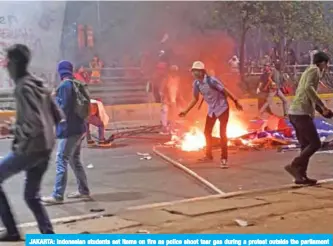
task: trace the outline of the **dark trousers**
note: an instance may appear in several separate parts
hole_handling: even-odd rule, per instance
[[[220,123],[220,134],[221,154],[221,159],[223,159],[227,160],[228,158],[228,149],[227,142],[228,144],[227,133],[227,127],[229,116],[229,110],[227,110],[223,113],[218,117],[217,118],[214,114],[211,118],[207,115],[206,119],[205,128],[204,132],[206,140],[206,156],[212,156],[212,131],[216,121],[218,119]]]
[[[30,155],[11,153],[6,156],[0,163],[0,216],[5,227],[9,234],[18,234],[18,229],[8,201],[1,185],[8,178],[22,171],[26,171],[24,198],[28,206],[33,213],[38,225],[40,232],[44,234],[53,234],[53,228],[45,207],[41,204],[39,191],[40,192],[41,181],[48,166],[51,152],[45,152],[35,153]]]
[[[311,157],[316,151],[320,149],[321,143],[318,133],[312,118],[307,115],[289,115],[289,119],[295,130],[297,138],[301,147],[301,154],[292,161],[292,165],[298,168],[301,174],[305,176],[307,171],[309,161]]]

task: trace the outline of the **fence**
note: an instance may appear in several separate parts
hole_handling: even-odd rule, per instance
[[[101,83],[97,84],[89,84],[89,90],[93,98],[101,99],[105,105],[137,104],[150,102],[149,96],[146,91],[147,80],[142,73],[140,67],[118,67],[116,68],[103,68],[101,71]],[[15,109],[15,103],[12,95],[13,89],[11,88],[7,88],[3,89],[0,89],[0,109],[6,110],[11,109]],[[309,65],[296,65],[294,66],[287,66],[287,72],[291,77],[296,79],[306,68]],[[36,75],[47,81],[49,86],[53,87],[57,84],[55,79],[56,77],[56,73],[50,73],[36,72]],[[246,67],[247,76],[260,76],[262,73],[262,67],[253,67]],[[330,67],[330,74],[333,74],[332,69],[332,64]],[[90,72],[90,69],[86,70]]]
[[[88,87],[91,94],[92,98],[97,98],[103,101],[104,104],[108,105],[131,104],[147,103],[149,100],[146,90],[147,79],[144,78],[140,68],[136,67],[131,67],[125,68],[119,67],[117,68],[103,68],[101,72],[101,83],[97,84],[89,84]],[[2,88],[0,91],[0,109],[6,110],[10,109],[12,110],[16,108],[12,94],[13,92],[13,88]],[[34,74],[48,82],[48,87],[55,87],[57,84],[56,79],[56,73],[50,73],[34,72]],[[88,72],[91,69],[87,69]]]
[[[291,76],[296,77],[302,74],[309,65],[288,65],[287,67],[286,65],[285,72],[286,72]],[[259,76],[262,74],[263,66],[247,66],[245,67],[246,75],[253,76]],[[332,74],[333,74],[332,67],[333,69],[333,65],[329,65],[329,73]]]

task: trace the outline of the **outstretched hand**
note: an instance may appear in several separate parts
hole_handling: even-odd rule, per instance
[[[329,109],[325,108],[322,113],[323,117],[327,118],[328,119],[332,118],[333,116],[333,112]]]
[[[181,111],[183,112],[180,112],[178,116],[181,117],[185,117],[186,116],[186,112],[185,111]]]

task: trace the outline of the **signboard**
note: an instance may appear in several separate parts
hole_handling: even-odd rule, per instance
[[[55,1],[53,2],[13,2],[0,2],[0,87],[0,91],[7,90],[13,87],[13,85],[9,78],[4,66],[5,65],[4,58],[5,53],[3,51],[4,48],[16,43],[22,43],[28,45],[32,52],[32,60],[30,65],[31,71],[35,73],[37,76],[48,77],[50,73],[54,74],[57,62],[59,58],[60,46],[63,25],[66,2]]]

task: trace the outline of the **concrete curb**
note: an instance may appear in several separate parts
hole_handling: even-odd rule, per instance
[[[72,216],[59,218],[53,219],[51,221],[53,225],[64,224],[74,222],[87,220],[92,219],[94,219],[105,216],[112,216],[111,214],[103,213],[93,213],[89,214],[76,216]],[[26,228],[37,227],[37,223],[35,222],[26,222],[28,223],[23,223],[18,225],[19,228]],[[4,228],[0,228],[0,231],[6,230]]]
[[[157,155],[163,159],[167,161],[176,167],[180,169],[192,177],[197,180],[209,189],[215,193],[222,195],[227,194],[221,190],[217,187],[190,169],[183,165],[179,162],[170,158],[162,153],[156,149],[156,146],[153,146],[153,152]]]
[[[235,197],[254,194],[260,194],[270,192],[287,190],[292,189],[299,189],[307,186],[302,186],[293,184],[284,185],[265,189],[257,189],[245,191],[240,191],[214,195],[190,198],[190,199],[177,200],[169,202],[154,203],[138,206],[128,207],[122,211],[130,211],[150,209],[157,208],[179,204],[188,203],[199,201],[203,201],[211,199],[219,199]],[[115,214],[110,214],[105,212],[103,213],[93,213],[84,215],[64,217],[60,218],[52,219],[51,221],[53,225],[56,225],[70,223],[87,220],[100,218],[101,217],[111,217]],[[37,222],[29,222],[27,223],[19,224],[18,227],[21,228],[26,228],[37,227]],[[318,181],[318,184],[322,184],[333,183],[333,178],[331,179],[327,179]],[[4,230],[4,228],[0,228],[0,232]]]
[[[199,201],[203,201],[213,199],[223,199],[242,196],[247,195],[252,195],[273,192],[283,191],[293,189],[298,189],[306,187],[310,187],[308,186],[299,185],[291,184],[287,184],[285,185],[284,185],[273,187],[262,189],[255,189],[244,191],[239,191],[213,195],[197,197],[182,200],[178,200],[169,202],[154,203],[145,205],[135,206],[127,208],[126,210],[140,210],[153,208],[157,208],[174,205],[178,204],[189,203]],[[333,183],[333,178],[329,179],[319,180],[317,184],[322,184]],[[315,187],[317,186],[313,186],[311,187]]]

